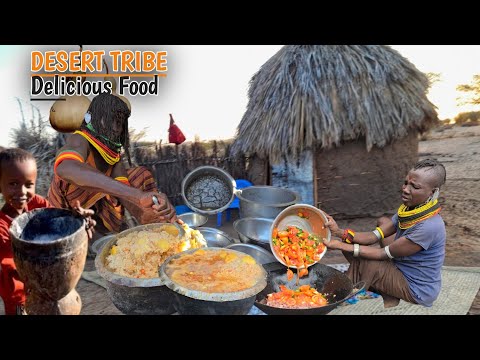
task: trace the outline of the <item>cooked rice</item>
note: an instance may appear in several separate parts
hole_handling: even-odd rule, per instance
[[[137,278],[155,278],[159,276],[158,271],[160,265],[170,256],[188,249],[192,247],[199,247],[200,244],[191,244],[189,237],[187,239],[172,235],[162,229],[152,229],[133,232],[119,239],[110,251],[110,255],[106,259],[107,266],[115,273],[123,276]]]

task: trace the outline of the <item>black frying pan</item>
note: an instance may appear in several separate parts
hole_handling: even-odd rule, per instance
[[[363,290],[365,286],[365,282],[361,281],[354,285],[350,279],[343,273],[331,267],[318,263],[308,268],[309,272],[308,276],[300,278],[298,286],[296,285],[297,277],[296,273],[292,280],[288,281],[286,273],[288,268],[277,262],[263,265],[268,274],[267,285],[265,289],[256,296],[255,305],[261,310],[267,314],[272,315],[319,315],[326,314],[331,311],[343,302]],[[329,305],[320,307],[305,309],[290,309],[274,307],[266,305],[266,299],[268,294],[280,291],[280,285],[284,285],[291,289],[295,289],[302,285],[309,285],[315,288],[319,292],[325,295]]]

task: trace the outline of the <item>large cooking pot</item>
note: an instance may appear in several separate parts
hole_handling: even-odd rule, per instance
[[[106,280],[106,287],[107,293],[114,305],[123,313],[127,315],[166,315],[174,313],[173,299],[174,301],[173,293],[168,287],[164,286],[164,282],[158,277],[152,278],[134,278],[128,277],[115,273],[107,264],[107,258],[110,254],[111,247],[116,244],[119,239],[133,232],[137,232],[143,230],[152,230],[162,228],[166,226],[170,227],[175,226],[178,230],[180,238],[185,236],[184,229],[176,224],[164,223],[155,223],[153,224],[141,225],[124,231],[111,237],[101,248],[95,258],[95,266],[99,275]]]
[[[286,274],[286,267],[279,263],[263,264],[267,272],[267,286],[256,296],[255,305],[257,307],[265,313],[271,315],[317,315],[326,314],[351,297],[362,291],[365,287],[365,282],[361,281],[354,285],[350,279],[343,273],[331,267],[318,263],[310,267],[308,276],[300,278],[298,287],[296,284],[297,276],[295,275],[292,280],[288,281]],[[295,289],[302,285],[309,285],[315,288],[319,292],[325,295],[329,305],[307,309],[290,309],[274,307],[266,305],[266,299],[268,294],[280,291],[280,285],[284,285],[291,289]]]
[[[299,201],[299,195],[295,192],[289,189],[282,188],[271,186],[253,186],[240,190],[236,189],[235,194],[240,199],[240,218],[248,217],[255,218],[268,218],[273,219],[283,210],[289,206],[295,204]]]
[[[180,258],[190,255],[201,249],[193,249],[171,256],[160,266],[159,275],[164,284],[174,292],[175,297],[174,306],[180,315],[246,315],[253,306],[256,294],[264,288],[266,284],[266,271],[260,265],[260,273],[258,277],[250,287],[239,291],[229,292],[207,292],[187,287],[175,281],[171,276],[170,270],[171,264],[176,262]],[[222,248],[210,247],[201,250],[205,252],[220,252],[227,253],[231,255],[240,255],[244,258],[245,254],[234,250]],[[222,276],[228,279],[228,273]],[[198,280],[192,279],[193,284]],[[208,265],[203,268],[209,269]],[[172,270],[174,272],[179,270]]]

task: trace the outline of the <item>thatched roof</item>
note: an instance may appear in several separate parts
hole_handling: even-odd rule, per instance
[[[264,64],[250,81],[249,98],[247,109],[237,129],[237,135],[231,152],[255,153],[275,163],[287,154],[296,158],[303,150],[317,146],[328,148],[341,142],[365,137],[367,150],[374,146],[383,147],[392,140],[404,137],[411,129],[423,131],[438,119],[435,107],[425,96],[429,86],[428,78],[405,58],[388,46],[378,45],[290,45],[284,47]]]

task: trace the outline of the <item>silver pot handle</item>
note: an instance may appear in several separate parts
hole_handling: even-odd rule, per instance
[[[238,189],[234,188],[234,195],[238,197],[238,195],[241,195],[242,194],[242,190],[240,189]]]
[[[158,199],[154,194],[152,197],[152,200],[155,205],[159,205],[159,203]]]

